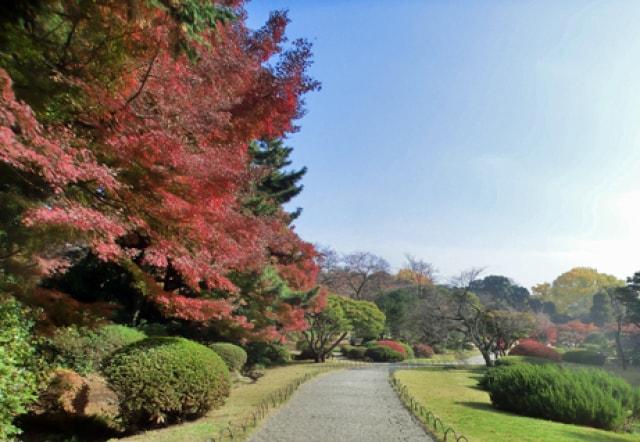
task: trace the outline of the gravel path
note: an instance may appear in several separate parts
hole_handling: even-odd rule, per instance
[[[433,441],[403,406],[388,382],[389,365],[379,365],[365,368],[346,370],[328,374],[312,380],[301,386],[288,403],[266,421],[251,437],[250,442],[339,442],[364,441],[368,442]]]

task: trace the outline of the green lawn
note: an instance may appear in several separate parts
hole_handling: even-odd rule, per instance
[[[413,397],[427,409],[439,417],[445,424],[454,428],[458,435],[465,435],[471,442],[499,442],[508,441],[537,442],[541,441],[550,442],[578,441],[587,442],[607,442],[640,441],[640,435],[617,433],[521,416],[499,411],[492,408],[488,393],[476,388],[477,380],[482,373],[482,369],[447,369],[431,367],[414,370],[399,370],[394,374],[400,382],[408,387]]]
[[[410,359],[405,362],[410,363],[417,362],[420,363],[431,363],[435,364],[457,362],[463,361],[470,358],[475,356],[479,356],[481,354],[476,350],[464,350],[466,351],[454,352],[449,352],[442,354],[436,354],[429,358],[418,358]]]
[[[265,376],[259,379],[257,383],[239,384],[233,389],[230,396],[223,407],[209,412],[206,416],[195,421],[143,433],[124,439],[133,442],[141,442],[145,441],[152,442],[203,442],[213,437],[217,437],[219,431],[230,423],[239,423],[245,421],[259,403],[270,394],[283,388],[295,380],[309,374],[320,374],[340,367],[340,364],[291,363],[292,364],[267,370]]]

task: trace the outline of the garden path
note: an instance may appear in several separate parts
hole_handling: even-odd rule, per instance
[[[289,402],[266,421],[250,438],[250,442],[396,442],[433,441],[404,407],[388,382],[389,364],[372,364],[368,367],[340,371],[319,377],[302,385]]]

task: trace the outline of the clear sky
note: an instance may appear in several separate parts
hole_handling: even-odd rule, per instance
[[[270,9],[288,9],[291,20],[288,36],[308,38],[314,45],[313,76],[324,84],[322,90],[306,97],[308,113],[300,122],[301,131],[290,137],[295,164],[309,166],[304,192],[293,202],[305,209],[296,227],[303,239],[327,245],[343,252],[366,250],[384,256],[396,268],[402,265],[405,252],[433,263],[444,278],[470,266],[485,266],[487,273],[505,275],[526,286],[551,279],[574,266],[590,266],[623,278],[640,268],[640,1],[604,1],[302,0],[255,0],[248,5],[249,22],[256,26],[265,20]]]

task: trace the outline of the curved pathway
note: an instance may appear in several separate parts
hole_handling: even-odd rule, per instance
[[[388,381],[389,365],[372,365],[370,367],[346,370],[327,374],[308,382],[300,387],[291,400],[266,421],[250,438],[251,442],[318,442],[337,441],[342,442],[361,441],[365,442],[433,441],[403,406]]]

